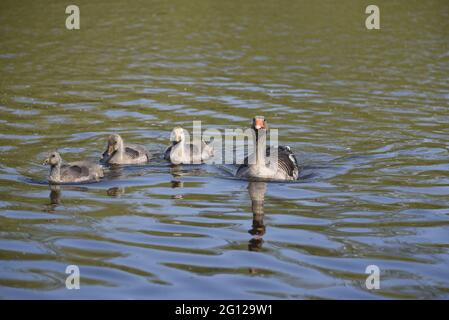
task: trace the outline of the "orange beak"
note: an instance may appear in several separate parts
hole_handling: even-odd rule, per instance
[[[264,119],[262,118],[256,118],[255,121],[255,129],[260,130],[258,129],[263,129],[265,128]]]

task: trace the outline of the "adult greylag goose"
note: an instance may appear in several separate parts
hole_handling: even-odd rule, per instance
[[[93,163],[86,161],[81,161],[68,163],[64,164],[61,157],[59,153],[55,151],[49,154],[48,158],[44,161],[43,165],[50,165],[50,173],[48,179],[50,183],[60,184],[67,183],[75,183],[97,181],[104,176],[103,169],[101,165]]]
[[[273,150],[266,146],[266,139],[268,128],[266,120],[263,116],[257,116],[253,118],[252,127],[255,133],[255,153],[245,158],[243,164],[239,166],[235,176],[246,178],[270,179],[277,180],[297,180],[298,178],[300,169],[296,158],[289,146],[278,146],[277,153],[277,164],[269,165],[266,164],[266,158],[273,154]]]
[[[145,163],[150,161],[151,157],[150,153],[144,146],[132,144],[125,144],[121,136],[117,134],[111,134],[108,139],[107,148],[103,155],[102,161],[107,164],[140,164]]]
[[[186,142],[186,139],[184,129],[180,127],[176,127],[172,130],[170,139],[172,143],[166,150],[164,154],[164,159],[168,160],[174,164],[198,164],[203,162],[211,158],[214,154],[213,147],[201,140],[201,143],[190,143]]]

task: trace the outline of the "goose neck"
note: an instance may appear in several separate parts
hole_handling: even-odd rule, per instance
[[[119,140],[117,143],[116,157],[121,161],[123,160],[124,150],[124,145],[123,140]]]
[[[266,141],[266,131],[264,130],[255,130],[256,136],[256,165],[259,167],[264,166],[265,164]]]

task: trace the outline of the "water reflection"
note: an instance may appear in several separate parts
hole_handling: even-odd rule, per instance
[[[182,171],[182,167],[179,165],[171,165],[170,172],[173,177],[172,182],[171,180],[171,185],[173,189],[179,188],[183,188],[184,184],[181,178],[183,174]],[[181,194],[176,194],[171,197],[174,199],[183,199],[185,195]]]
[[[58,206],[62,204],[61,198],[62,198],[62,189],[74,191],[88,192],[89,188],[82,186],[73,186],[65,185],[65,186],[54,184],[49,184],[50,193],[49,194],[49,198],[50,202],[49,203],[45,205],[45,209],[44,211],[48,213],[55,213]]]
[[[112,187],[108,189],[107,190],[107,195],[113,197],[119,197],[124,194],[125,194],[125,188],[123,187]]]
[[[116,180],[122,178],[124,174],[124,167],[120,165],[109,165],[107,166],[108,170],[105,171],[105,175],[104,179],[112,180]],[[120,186],[116,186],[108,188],[106,192],[108,196],[113,197],[119,197],[125,194],[125,188]]]
[[[50,185],[50,193],[49,195],[50,203],[46,205],[46,207],[45,211],[49,213],[54,213],[57,206],[60,205],[61,201],[61,187],[58,185]]]
[[[250,181],[247,188],[251,199],[251,207],[253,215],[252,222],[252,228],[247,232],[253,236],[249,241],[248,246],[248,250],[257,252],[262,249],[263,241],[263,237],[266,232],[266,228],[264,224],[264,203],[265,195],[267,188],[267,183],[259,181]],[[257,273],[257,269],[253,268],[249,268],[250,273]]]

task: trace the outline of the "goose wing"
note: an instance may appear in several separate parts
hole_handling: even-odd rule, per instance
[[[88,177],[89,175],[89,169],[90,168],[85,165],[78,163],[74,164],[70,164],[60,166],[62,170],[61,174],[65,176],[69,176],[75,178]]]
[[[140,152],[137,150],[133,148],[129,147],[125,147],[125,152],[127,156],[133,159],[135,159],[139,157],[140,156]]]
[[[149,152],[145,147],[138,145],[126,145],[125,148],[125,153],[128,157],[132,159],[136,159],[145,155],[146,156],[148,160],[152,157],[151,156]]]
[[[288,176],[293,177],[296,179],[299,171],[299,167],[297,159],[293,152],[291,150],[289,146],[278,146],[278,168],[283,171],[287,173]],[[270,150],[271,149],[267,148],[267,157],[270,156]]]

